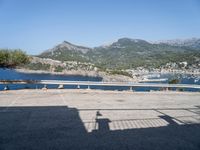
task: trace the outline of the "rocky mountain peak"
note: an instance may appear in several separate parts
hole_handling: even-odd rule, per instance
[[[116,41],[118,42],[115,42],[110,46],[117,47],[115,46],[120,47],[124,47],[131,46],[137,44],[144,44],[149,43],[147,41],[139,39],[124,38],[121,38]]]
[[[57,51],[71,51],[78,52],[87,53],[91,48],[86,47],[82,46],[75,45],[67,41],[63,41],[63,42],[57,45],[51,49],[45,51],[44,53],[49,53],[50,51],[52,55]]]

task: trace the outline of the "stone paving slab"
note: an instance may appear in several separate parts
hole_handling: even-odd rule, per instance
[[[25,149],[101,149],[177,149],[200,149],[200,93],[180,92],[127,92],[88,90],[20,90],[16,91],[0,91],[0,150]]]

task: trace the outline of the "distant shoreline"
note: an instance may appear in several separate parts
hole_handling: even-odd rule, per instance
[[[16,72],[27,73],[41,74],[45,74],[60,75],[68,75],[81,76],[98,78],[102,78],[102,81],[108,82],[113,81],[119,81],[121,82],[126,81],[137,82],[138,80],[139,79],[135,79],[127,76],[121,75],[110,75],[104,72],[88,71],[76,70],[61,72],[55,72],[39,70],[32,70],[19,68],[14,70],[18,71]]]
[[[192,75],[198,78],[200,77],[200,73],[196,73],[187,71],[159,71],[146,72],[138,71],[140,72],[135,71],[133,77],[133,78],[127,76],[121,75],[112,75],[105,72],[89,71],[77,70],[73,70],[61,72],[55,72],[40,70],[31,70],[22,68],[18,68],[14,70],[18,71],[16,72],[35,74],[45,74],[58,75],[62,75],[79,76],[95,78],[101,78],[103,82],[137,82],[146,81],[146,76],[147,76],[151,74],[171,74],[173,75],[177,74],[188,75]]]
[[[42,70],[31,70],[22,68],[21,68],[14,69],[18,72],[27,73],[46,74],[61,75],[75,75],[79,76],[96,77],[101,77],[101,75],[105,75],[106,74],[105,72],[101,72],[89,71],[76,70],[61,72],[54,72]],[[161,71],[148,71],[150,72],[135,71],[134,74],[144,75],[145,74],[179,74],[196,75],[200,75],[200,72],[183,71],[179,70],[167,71],[168,70],[163,70]],[[122,76],[124,76],[123,74]]]
[[[200,72],[196,72],[186,71],[176,70],[172,70],[174,71],[165,71],[155,72],[157,71],[153,72],[149,72],[152,73],[168,74],[181,74],[194,75],[200,75]]]
[[[17,68],[19,69],[14,69],[18,72],[32,74],[32,73],[37,74],[46,74],[61,75],[75,75],[80,76],[78,75],[83,76],[96,77],[100,77],[98,75],[92,74],[85,74],[87,73],[84,74],[77,71],[78,72],[73,71],[63,72],[54,72],[42,70],[35,70],[23,69],[19,68],[21,69]]]

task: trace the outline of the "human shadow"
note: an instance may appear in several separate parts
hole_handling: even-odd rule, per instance
[[[98,129],[97,131],[96,129],[92,131],[95,132],[95,131],[99,133],[108,132],[110,130],[109,125],[109,124],[111,121],[107,118],[97,118],[103,116],[100,112],[101,111],[97,111],[96,113],[96,117],[95,122],[96,120],[96,125],[98,125]]]
[[[126,149],[135,150],[161,150],[176,150],[174,149],[196,150],[200,149],[200,124],[190,124],[180,125],[175,122],[172,117],[162,114],[160,118],[168,123],[168,126],[156,127],[140,128],[111,130],[109,125],[112,121],[108,118],[105,118],[101,113],[97,111],[95,120],[98,125],[97,129],[90,132],[87,131],[80,117],[79,110],[75,108],[70,108],[66,106],[37,106],[33,107],[0,107],[0,150],[21,150],[25,149],[32,150],[80,150],[93,150],[97,149],[102,150],[106,149],[110,150],[128,150]]]

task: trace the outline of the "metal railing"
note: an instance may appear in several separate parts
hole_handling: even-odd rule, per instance
[[[196,89],[200,89],[200,85],[194,84],[176,84],[158,83],[144,83],[126,82],[103,82],[85,81],[76,81],[52,80],[0,80],[0,84],[6,84],[4,85],[15,84],[35,84],[52,85],[70,85],[83,86],[81,85],[88,86],[102,86],[123,87],[128,87],[132,88],[137,87],[141,87],[158,88],[187,88]]]

